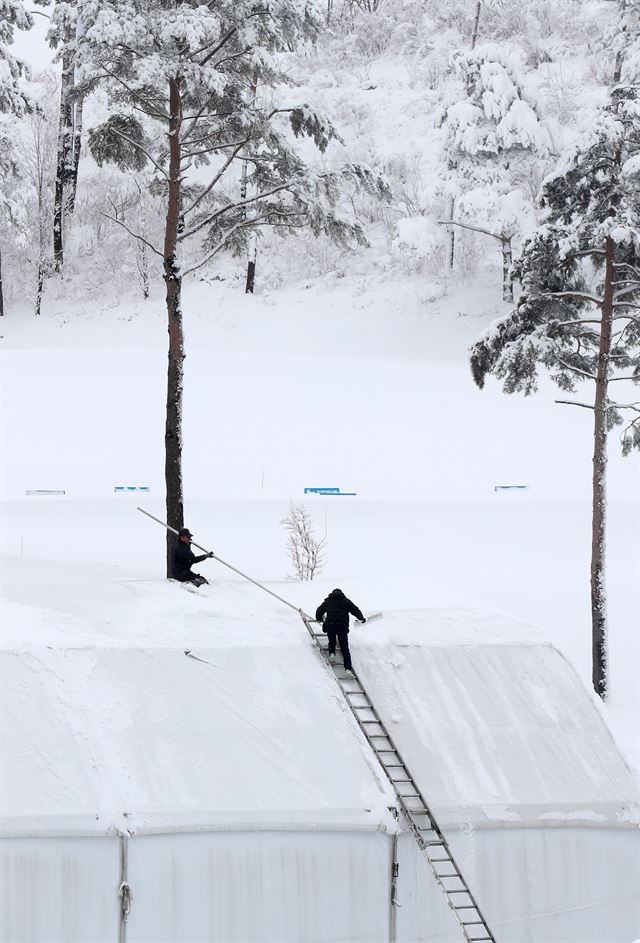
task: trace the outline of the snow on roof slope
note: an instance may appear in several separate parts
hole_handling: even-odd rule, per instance
[[[415,612],[390,615],[357,639],[356,656],[359,674],[406,762],[442,823],[552,824],[561,822],[623,824],[638,820],[638,789],[597,708],[572,667],[556,649],[545,643],[478,643],[478,627],[472,620],[466,640],[460,624],[439,632],[433,630],[434,614]]]
[[[259,603],[239,585],[217,585],[213,601],[166,582],[113,585],[116,598],[131,590],[127,607],[119,598],[120,624],[109,624],[113,615],[102,606],[102,621],[92,625],[85,617],[6,602],[1,672],[4,691],[1,734],[0,791],[5,833],[78,829],[102,832],[113,826],[142,830],[188,827],[226,827],[377,828],[387,817],[392,798],[388,783],[380,781],[367,748],[296,615]],[[202,662],[184,654],[190,648]],[[91,589],[78,587],[79,595]]]
[[[51,563],[13,561],[3,613],[2,652],[3,711],[0,738],[0,792],[5,832],[130,829],[299,827],[360,828],[393,827],[385,812],[394,799],[328,672],[319,662],[299,617],[246,583],[220,581],[198,593],[165,581],[112,579],[97,569],[66,565],[57,577]],[[356,669],[429,802],[443,824],[624,824],[637,815],[637,788],[591,698],[566,660],[527,626],[508,617],[471,610],[436,609],[394,612],[351,633]],[[322,584],[290,584],[278,590],[309,611],[327,590]],[[26,604],[17,574],[22,568],[37,607]],[[203,662],[184,655],[188,648]]]

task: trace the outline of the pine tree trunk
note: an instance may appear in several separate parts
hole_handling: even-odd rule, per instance
[[[61,91],[56,174],[54,204],[53,241],[54,268],[57,273],[62,270],[64,259],[64,223],[65,201],[65,187],[73,144],[72,107],[70,95],[73,87],[74,74],[73,57],[68,44],[73,39],[70,35],[65,37],[65,47],[62,60]]]
[[[511,237],[502,237],[501,242],[503,265],[503,300],[510,302],[514,301],[513,290],[513,286],[510,274],[510,270],[512,265],[512,252]]]
[[[605,579],[606,517],[606,492],[608,381],[613,316],[614,242],[608,237],[605,246],[605,278],[594,409],[593,497],[592,518],[591,593],[592,627],[592,679],[594,690],[603,700],[607,693],[607,624]]]
[[[169,147],[169,184],[164,246],[164,268],[169,336],[165,444],[166,521],[170,527],[179,530],[184,524],[182,470],[182,407],[184,344],[181,304],[181,276],[177,261],[177,246],[181,205],[181,178],[180,135],[182,119],[182,105],[178,79],[169,79],[170,100]],[[167,576],[171,576],[170,553],[175,537],[167,530]]]

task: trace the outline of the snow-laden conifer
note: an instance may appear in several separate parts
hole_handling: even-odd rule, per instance
[[[622,425],[623,453],[640,447],[640,404],[632,392],[640,382],[640,103],[637,86],[613,90],[611,105],[598,117],[590,131],[563,155],[557,168],[544,182],[539,200],[545,223],[528,237],[513,269],[523,288],[515,310],[495,324],[472,350],[471,363],[475,380],[481,388],[490,373],[502,380],[505,392],[535,392],[540,366],[545,367],[559,387],[568,394],[585,381],[593,384],[593,399],[558,401],[594,411],[593,510],[591,581],[593,685],[603,698],[607,689],[605,563],[605,541],[607,434],[615,425]],[[613,383],[626,392],[613,396]]]
[[[162,260],[166,287],[170,342],[166,431],[167,522],[178,530],[183,524],[181,449],[182,362],[184,358],[181,300],[182,278],[205,265],[224,249],[246,253],[249,234],[264,225],[288,232],[304,224],[344,242],[366,241],[360,227],[340,206],[341,187],[345,180],[376,189],[378,183],[366,167],[348,166],[332,172],[312,173],[294,145],[295,137],[307,137],[322,152],[337,135],[330,121],[303,101],[295,88],[288,87],[285,55],[312,37],[317,29],[310,3],[300,0],[276,0],[267,4],[248,0],[222,0],[214,5],[188,0],[78,0],[77,8],[85,29],[79,48],[86,82],[102,83],[109,95],[110,115],[104,123],[90,130],[89,144],[97,163],[114,162],[125,170],[145,171],[166,202],[165,242],[159,247],[134,228],[124,227]]]
[[[454,67],[465,95],[445,109],[443,122],[445,165],[440,189],[450,206],[455,206],[455,214],[444,223],[489,235],[500,243],[503,260],[503,298],[513,300],[510,274],[513,238],[532,223],[532,202],[528,192],[532,167],[546,160],[552,148],[550,136],[535,107],[526,94],[523,74],[517,55],[494,44],[487,43],[470,50],[457,53],[453,58]]]
[[[13,44],[16,29],[23,30],[29,30],[33,24],[32,16],[28,13],[22,0],[0,0],[0,113],[22,114],[28,106],[28,95],[23,80],[26,73],[26,68],[23,62],[13,55],[9,47]]]

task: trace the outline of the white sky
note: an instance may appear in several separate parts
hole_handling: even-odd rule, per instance
[[[34,16],[34,27],[28,32],[17,30],[15,34],[15,42],[12,49],[17,56],[28,64],[36,72],[45,69],[51,65],[54,52],[48,45],[45,38],[48,26],[48,19],[41,14],[49,14],[49,8],[35,5],[31,0],[27,0],[25,6],[30,12],[37,11]]]

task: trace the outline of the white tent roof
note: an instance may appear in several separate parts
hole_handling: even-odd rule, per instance
[[[4,653],[2,669],[5,703],[2,734],[1,793],[5,830],[23,832],[37,819],[47,829],[92,828],[101,832],[116,824],[139,830],[203,827],[261,828],[297,823],[297,827],[377,828],[392,800],[388,786],[377,781],[351,718],[341,709],[333,683],[302,636],[289,647],[198,649],[199,662],[177,650],[81,648]]]
[[[475,626],[451,632],[451,641],[446,645],[434,624],[434,613],[399,613],[393,623],[393,643],[383,625],[373,627],[356,650],[360,676],[398,747],[441,823],[568,824],[626,824],[637,819],[638,789],[603,720],[594,696],[587,692],[570,663],[551,645],[532,643],[479,642]]]
[[[320,662],[298,617],[249,587],[220,583],[205,598],[163,582],[112,584],[109,599],[104,589],[92,618],[93,584],[66,586],[64,598],[50,591],[55,611],[6,601],[3,615],[0,756],[0,809],[6,834],[108,830],[114,826],[145,831],[198,828],[374,828],[393,825],[387,810],[394,798],[335,685]],[[514,629],[463,612],[387,613],[385,619],[351,635],[357,669],[413,773],[442,823],[508,824],[627,823],[634,814],[635,785],[590,696],[564,658],[548,645],[508,643]],[[188,647],[203,661],[184,655]]]

